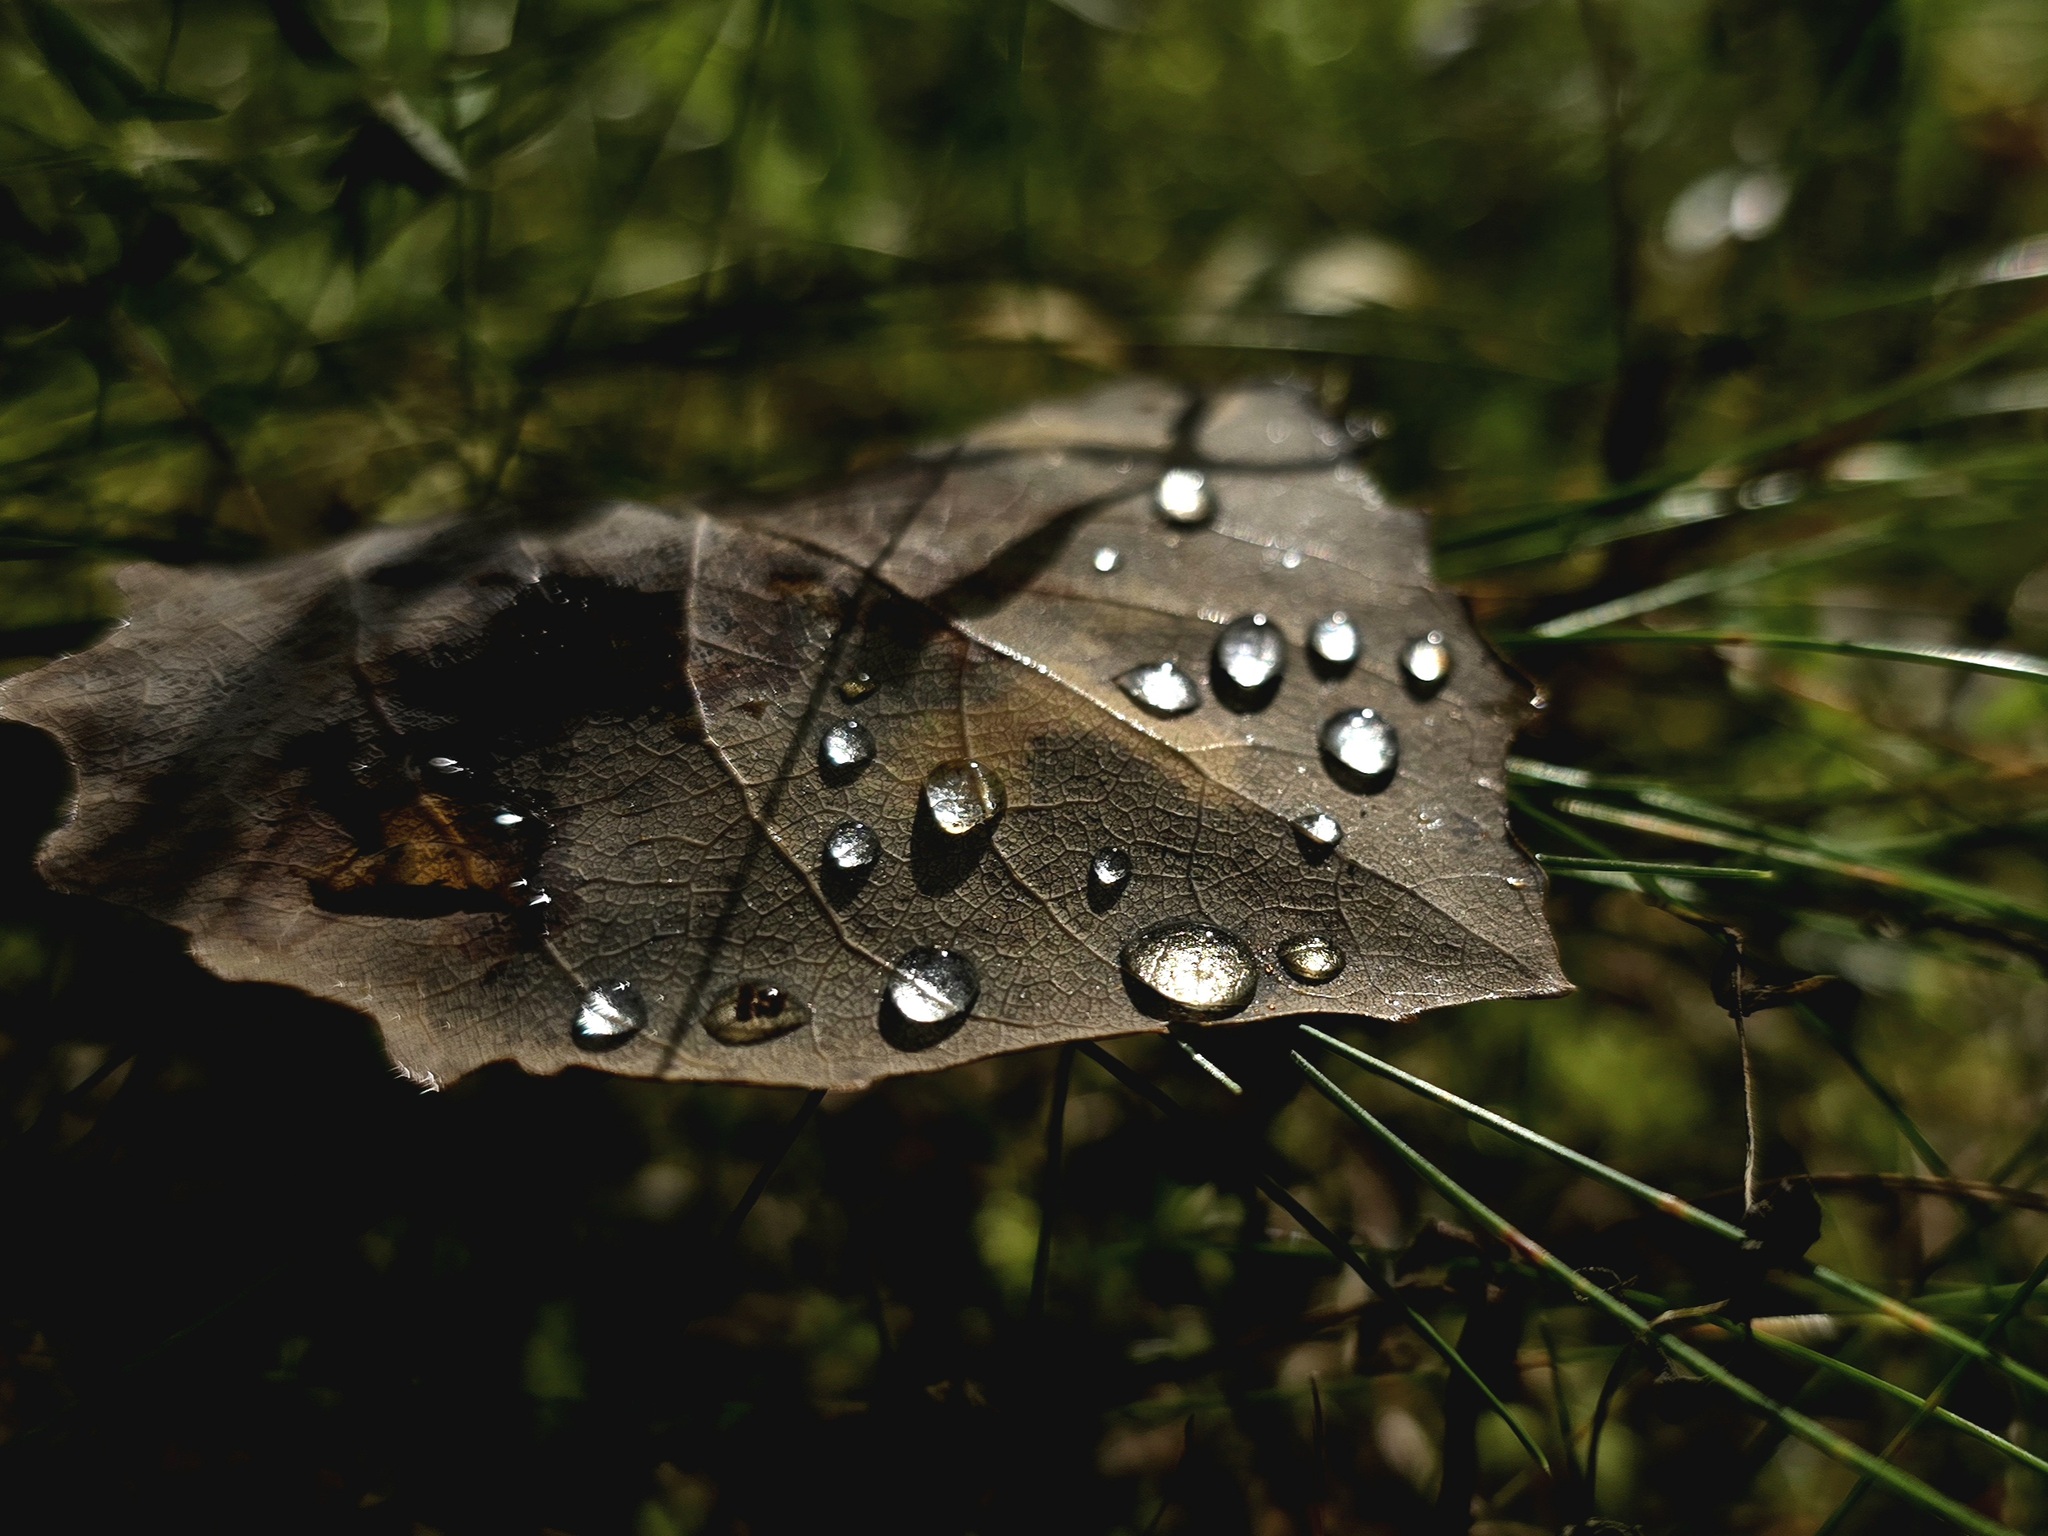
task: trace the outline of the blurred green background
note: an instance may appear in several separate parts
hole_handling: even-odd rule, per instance
[[[2048,1244],[2023,1190],[2048,1170],[2048,696],[2034,654],[2048,641],[2048,8],[2015,0],[591,0],[4,0],[0,21],[0,666],[84,644],[116,614],[104,572],[123,559],[250,560],[385,522],[620,496],[767,495],[855,470],[996,410],[1136,369],[1193,381],[1291,378],[1349,424],[1376,475],[1435,515],[1440,567],[1551,702],[1518,750],[1517,830],[1542,852],[1741,865],[1771,881],[1560,877],[1551,904],[1577,995],[1345,1032],[1596,1157],[1739,1219],[1744,1117],[1734,1030],[1709,990],[1719,945],[1668,906],[1733,923],[1765,976],[1842,979],[1753,1021],[1764,1172],[1825,1174],[1820,1258],[1976,1331]],[[720,1223],[780,1143],[795,1095],[490,1070],[427,1098],[390,1076],[366,1021],[285,993],[212,982],[164,931],[41,888],[28,862],[66,787],[48,742],[7,731],[0,919],[0,1506],[19,1530],[106,1531],[168,1521],[222,1531],[772,1533],[834,1529],[1288,1533],[1585,1530],[1816,1532],[1855,1477],[1682,1373],[1645,1368],[1613,1327],[1485,1242],[1285,1070],[1285,1032],[1239,1031],[1216,1046],[1248,1091],[1233,1099],[1156,1040],[1117,1047],[1201,1116],[1202,1135],[1178,1140],[1085,1059],[1075,1067],[1043,1320],[1029,1316],[1054,1056],[1038,1053],[828,1099],[734,1239]],[[1403,1136],[1568,1260],[1658,1306],[1709,1303],[1747,1285],[1730,1253],[1499,1137],[1336,1068]],[[1243,1146],[1264,1139],[1302,1199],[1401,1273],[1404,1293],[1480,1363],[1557,1468],[1543,1478],[1406,1329],[1258,1194]],[[1907,1422],[1898,1402],[1701,1323],[1700,1347],[1873,1451]],[[2048,1524],[2044,1477],[1940,1426],[1916,1429],[1893,1459],[2017,1530]],[[1950,1356],[1861,1315],[1798,1336],[1918,1394],[1942,1380]],[[2048,1402],[1973,1366],[1946,1403],[2014,1444],[2048,1453]],[[1940,1522],[1874,1492],[1836,1528],[1902,1532]],[[2048,1366],[2038,1303],[2005,1331],[2019,1358]],[[1592,1491],[1585,1458],[1603,1381],[1613,1388]],[[1824,1301],[1786,1289],[1764,1311],[1811,1313]]]

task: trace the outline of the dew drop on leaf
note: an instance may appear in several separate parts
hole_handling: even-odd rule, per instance
[[[523,814],[509,809],[501,809],[493,815],[492,819],[494,824],[500,827],[509,828],[524,825],[527,819]]]
[[[858,720],[846,719],[835,723],[825,732],[820,745],[820,761],[827,769],[844,772],[865,767],[875,757],[875,739],[867,726]]]
[[[1320,732],[1319,743],[1326,765],[1334,779],[1343,786],[1367,792],[1383,789],[1391,780],[1398,765],[1398,739],[1394,728],[1368,707],[1341,712],[1329,718]]]
[[[957,838],[992,826],[1006,809],[1006,794],[1000,776],[971,760],[952,760],[935,766],[926,777],[923,790],[925,805],[940,830]]]
[[[1091,883],[1096,889],[1105,893],[1119,892],[1128,882],[1132,873],[1132,862],[1127,851],[1119,847],[1109,846],[1097,850],[1091,857],[1089,875]]]
[[[1151,926],[1133,935],[1124,945],[1119,959],[1130,991],[1143,1011],[1178,1020],[1218,1019],[1239,1012],[1251,1002],[1256,988],[1256,967],[1252,951],[1241,937],[1200,919],[1178,919]]]
[[[912,1050],[928,1048],[952,1033],[965,1020],[979,996],[979,974],[972,960],[964,953],[939,947],[921,946],[908,951],[895,962],[883,991],[882,1028],[885,1037],[901,1048]]]
[[[572,1036],[576,1044],[587,1050],[601,1051],[615,1048],[639,1033],[646,1025],[645,1008],[632,981],[614,980],[597,983],[585,992],[571,1026]]]
[[[1290,823],[1302,843],[1312,849],[1325,851],[1336,847],[1344,838],[1343,828],[1334,816],[1317,807],[1306,812]]]
[[[1264,699],[1279,685],[1285,665],[1285,643],[1278,629],[1263,612],[1240,617],[1224,627],[1216,642],[1213,660],[1219,683],[1247,700]]]
[[[838,690],[842,698],[849,703],[857,702],[871,695],[877,686],[873,678],[865,671],[855,673],[840,682]]]
[[[1136,704],[1153,714],[1167,717],[1185,714],[1195,709],[1201,701],[1195,681],[1172,661],[1166,660],[1132,668],[1115,678],[1116,685]]]
[[[1292,936],[1280,942],[1276,951],[1281,964],[1296,980],[1310,984],[1323,984],[1335,979],[1345,967],[1345,956],[1340,947],[1328,936],[1317,933],[1305,933]]]
[[[1096,550],[1092,560],[1093,569],[1098,573],[1107,574],[1115,572],[1121,564],[1121,554],[1116,548],[1105,546]]]
[[[1442,632],[1433,630],[1411,641],[1402,654],[1401,663],[1404,676],[1411,691],[1424,696],[1435,693],[1447,681],[1451,668],[1451,655]]]
[[[723,1044],[738,1046],[756,1044],[787,1034],[810,1024],[812,1016],[809,1007],[789,989],[764,980],[745,980],[716,997],[702,1022],[707,1033]]]
[[[866,870],[875,865],[881,854],[880,839],[870,826],[857,820],[848,820],[839,824],[828,837],[825,846],[825,861],[830,868],[848,873]]]
[[[1359,635],[1355,625],[1346,612],[1339,610],[1318,619],[1311,627],[1308,638],[1308,648],[1315,659],[1331,669],[1347,668],[1356,662],[1359,652]]]
[[[1159,481],[1155,494],[1155,506],[1160,516],[1170,524],[1178,526],[1194,526],[1206,522],[1213,513],[1213,500],[1203,473],[1194,469],[1178,468],[1167,471]]]

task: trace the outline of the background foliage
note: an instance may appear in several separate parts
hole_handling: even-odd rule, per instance
[[[89,639],[112,615],[108,562],[254,558],[378,522],[613,495],[766,494],[858,467],[999,408],[1131,368],[1202,380],[1285,374],[1348,420],[1384,480],[1436,512],[1441,565],[1553,702],[1522,748],[1518,830],[1546,853],[1741,864],[1770,882],[1573,871],[1553,899],[1576,996],[1348,1033],[1417,1072],[1738,1220],[1744,1120],[1734,1029],[1709,988],[1722,948],[1671,904],[1734,923],[1763,974],[1844,979],[1753,1019],[1765,1173],[1829,1174],[1818,1257],[1976,1332],[2048,1243],[2020,1196],[1925,1184],[1952,1175],[2022,1188],[2048,1169],[2046,708],[2031,650],[2047,649],[2048,13],[2017,0],[1003,0],[133,0],[7,0],[0,13],[0,627],[11,667]],[[1053,1057],[1040,1053],[828,1100],[735,1238],[721,1223],[780,1142],[795,1096],[488,1071],[430,1098],[390,1078],[366,1022],[293,996],[210,981],[162,931],[41,889],[27,862],[65,787],[47,743],[7,735],[0,1043],[0,1488],[37,1530],[97,1530],[178,1513],[216,1530],[783,1532],[869,1521],[911,1531],[1552,1530],[1599,1515],[1662,1531],[1814,1531],[1855,1475],[1678,1370],[1646,1368],[1615,1327],[1491,1243],[1290,1073],[1282,1035],[1246,1031],[1216,1049],[1247,1092],[1230,1097],[1159,1041],[1119,1047],[1204,1119],[1180,1140],[1085,1059],[1075,1067],[1043,1320],[1030,1315]],[[1337,1066],[1361,1100],[1493,1207],[1647,1311],[1738,1296],[1768,1314],[1821,1308],[1606,1187]],[[1400,1270],[1406,1296],[1464,1344],[1554,1462],[1544,1478],[1402,1326],[1255,1189],[1259,1139],[1304,1201]],[[1885,1449],[1909,1410],[1839,1374],[1696,1321],[1697,1347],[1862,1445]],[[2048,1483],[1992,1446],[1922,1426],[1893,1458],[1985,1516],[2024,1530],[2048,1522]],[[1952,1357],[1867,1313],[1779,1331],[1921,1394]],[[2043,1400],[1976,1366],[1948,1387],[1948,1407],[2018,1444],[2048,1450]],[[1840,1525],[1899,1531],[1936,1518],[1873,1492]],[[2043,1324],[2024,1309],[2004,1337],[2020,1360],[2048,1364]],[[1590,1493],[1585,1456],[1603,1381],[1615,1387]]]

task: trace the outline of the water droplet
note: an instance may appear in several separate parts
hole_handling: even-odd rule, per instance
[[[979,976],[973,961],[963,953],[943,948],[923,946],[906,951],[894,964],[883,991],[882,1030],[885,1037],[903,1050],[925,1049],[942,1041],[963,1023],[979,996]]]
[[[924,803],[940,830],[951,836],[963,836],[991,826],[1006,809],[1006,796],[1001,777],[971,760],[953,760],[934,767],[926,777],[923,790]]]
[[[1344,834],[1342,826],[1332,814],[1315,807],[1292,821],[1292,827],[1303,843],[1315,849],[1326,850],[1334,848],[1342,841]]]
[[[1296,980],[1311,984],[1323,984],[1335,979],[1345,967],[1345,956],[1341,948],[1328,936],[1315,933],[1305,933],[1288,937],[1277,946],[1277,956],[1283,966]]]
[[[819,748],[821,764],[828,770],[846,772],[862,768],[872,761],[876,748],[874,738],[867,726],[858,720],[846,719],[833,724],[824,734]]]
[[[1337,713],[1326,722],[1319,735],[1319,745],[1334,779],[1348,787],[1371,791],[1385,788],[1398,766],[1398,739],[1393,727],[1368,707]]]
[[[1107,892],[1121,891],[1132,875],[1132,862],[1128,853],[1122,848],[1109,846],[1097,850],[1092,856],[1089,871],[1091,883],[1098,889]]]
[[[1182,918],[1144,929],[1128,940],[1121,951],[1121,967],[1134,998],[1147,1011],[1182,1020],[1216,1019],[1240,1012],[1254,997],[1257,974],[1252,950],[1240,937],[1205,921]]]
[[[1401,665],[1411,691],[1424,695],[1432,694],[1444,685],[1451,671],[1452,659],[1443,632],[1434,630],[1411,641],[1402,654]]]
[[[880,858],[881,846],[878,836],[868,825],[856,820],[848,820],[840,823],[829,836],[825,845],[825,862],[831,868],[848,874],[871,869]]]
[[[495,825],[507,828],[523,825],[528,819],[520,813],[507,809],[498,811],[492,818]]]
[[[646,1010],[632,981],[602,981],[585,992],[571,1027],[572,1037],[581,1048],[594,1051],[612,1049],[638,1034],[646,1025]]]
[[[1289,548],[1281,554],[1280,563],[1283,568],[1289,570],[1298,569],[1303,562],[1304,557],[1301,550]]]
[[[1215,644],[1213,662],[1219,682],[1247,702],[1262,701],[1280,682],[1285,664],[1285,642],[1279,631],[1263,612],[1237,618],[1224,627]]]
[[[1092,561],[1094,570],[1102,574],[1110,574],[1117,570],[1121,563],[1121,553],[1113,547],[1104,546],[1095,551]]]
[[[1359,656],[1359,635],[1356,627],[1344,611],[1335,611],[1316,621],[1311,628],[1308,639],[1308,647],[1313,658],[1333,669],[1349,668]]]
[[[1178,468],[1167,471],[1160,480],[1155,493],[1155,504],[1160,516],[1169,523],[1179,526],[1193,526],[1206,522],[1213,513],[1213,501],[1203,473],[1194,469]]]
[[[751,1045],[785,1035],[812,1022],[809,1007],[791,991],[769,981],[745,979],[715,999],[702,1022],[707,1033],[721,1043],[734,1046]]]
[[[842,698],[849,703],[857,702],[871,695],[876,689],[877,683],[866,671],[854,673],[839,684],[839,691]]]
[[[1200,696],[1195,682],[1172,661],[1167,660],[1132,668],[1115,678],[1116,685],[1134,702],[1151,713],[1168,717],[1189,713],[1200,704]]]
[[[424,766],[434,776],[445,781],[458,781],[471,777],[471,769],[451,756],[439,755],[430,757],[425,760]]]

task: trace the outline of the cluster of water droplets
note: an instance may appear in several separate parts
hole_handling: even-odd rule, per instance
[[[1197,1022],[1231,1017],[1254,1001],[1260,969],[1252,947],[1237,934],[1204,919],[1183,918],[1149,925],[1126,940],[1118,958],[1127,989],[1140,1009],[1167,1020]],[[942,946],[916,946],[890,965],[879,999],[883,1035],[905,1050],[927,1049],[949,1037],[970,1016],[980,996],[980,974],[970,955]],[[1224,703],[1241,711],[1262,708],[1276,695],[1287,671],[1288,647],[1279,627],[1262,611],[1229,621],[1217,635],[1210,661],[1212,687]],[[920,809],[948,839],[991,833],[1007,807],[1002,778],[975,760],[956,759],[932,767],[921,785]],[[727,1046],[747,1046],[778,1038],[812,1023],[811,1009],[792,991],[777,982],[750,978],[716,996],[701,1019],[707,1035]],[[1369,707],[1331,715],[1316,740],[1330,776],[1346,787],[1366,792],[1386,787],[1399,767],[1399,743],[1395,728]],[[614,1049],[646,1029],[647,1009],[630,981],[603,981],[585,990],[571,1026],[576,1043],[590,1050]],[[1132,667],[1113,680],[1136,706],[1162,719],[1189,714],[1202,704],[1200,685],[1172,657]],[[1215,498],[1202,471],[1183,467],[1166,471],[1152,498],[1160,520],[1177,529],[1199,527],[1215,514]],[[1280,969],[1299,984],[1323,985],[1340,976],[1347,958],[1335,938],[1311,931],[1286,937],[1273,950]],[[1359,628],[1345,612],[1336,610],[1312,621],[1305,638],[1311,668],[1326,679],[1347,673],[1363,653]],[[831,723],[818,742],[819,767],[829,780],[844,782],[871,765],[878,749],[870,727],[850,716]],[[822,860],[827,875],[862,878],[881,861],[882,840],[869,824],[850,818],[838,823],[824,841]],[[1434,630],[1409,642],[1399,658],[1405,684],[1425,698],[1447,682],[1453,661],[1443,633]],[[1133,860],[1125,848],[1105,845],[1089,856],[1086,879],[1091,903],[1103,911],[1122,897],[1132,881]],[[1309,808],[1290,824],[1305,853],[1324,856],[1344,839],[1342,823],[1322,808]],[[870,674],[855,671],[837,685],[847,704],[860,703],[878,688]],[[1121,551],[1104,545],[1091,556],[1093,569],[1106,577],[1121,568]],[[433,758],[425,768],[446,781],[469,772],[453,759]],[[498,825],[515,828],[525,817],[507,809],[496,816]],[[1300,552],[1289,550],[1281,563],[1290,570],[1301,564]]]

